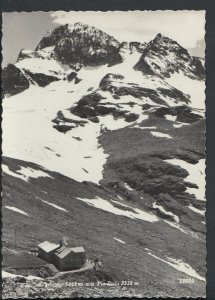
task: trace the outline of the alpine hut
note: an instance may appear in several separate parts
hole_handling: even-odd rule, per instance
[[[56,250],[60,248],[60,245],[58,244],[52,243],[48,241],[44,241],[38,245],[38,257],[39,257],[44,260],[48,262],[53,263],[54,259],[54,257]]]
[[[83,247],[75,247],[71,248],[63,246],[55,252],[54,257],[55,266],[59,269],[57,270],[64,271],[69,270],[78,269],[85,263],[86,259],[85,251]]]

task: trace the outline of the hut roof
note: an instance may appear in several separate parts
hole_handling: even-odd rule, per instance
[[[61,251],[57,251],[56,254],[59,258],[63,258],[67,256],[68,254],[72,252],[73,251],[69,248],[65,248],[61,249]]]
[[[45,241],[41,243],[38,245],[38,249],[39,248],[43,250],[48,253],[49,252],[50,252],[57,249],[58,247],[59,249],[59,244],[57,244],[47,241]]]
[[[77,253],[81,253],[85,252],[84,248],[82,247],[75,247],[71,248],[73,252]]]
[[[81,253],[85,252],[84,248],[82,247],[75,247],[71,248],[67,247],[63,247],[61,248],[56,251],[56,255],[60,258],[64,258],[65,257],[72,252],[75,253]]]

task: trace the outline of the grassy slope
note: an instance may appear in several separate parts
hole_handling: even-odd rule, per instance
[[[46,178],[30,179],[29,183],[17,178],[3,174],[3,244],[3,267],[18,267],[21,256],[35,248],[38,243],[44,240],[49,240],[55,242],[64,235],[68,237],[73,245],[83,245],[89,258],[98,257],[104,262],[105,268],[113,280],[132,280],[140,282],[140,294],[147,296],[163,295],[168,296],[199,296],[204,295],[205,283],[196,279],[194,284],[179,284],[179,278],[187,278],[188,276],[176,270],[164,263],[150,256],[144,248],[149,248],[154,254],[165,259],[166,255],[179,259],[190,264],[200,275],[204,276],[204,269],[201,262],[205,260],[205,245],[204,238],[196,239],[184,234],[162,221],[151,223],[115,215],[95,208],[84,203],[75,197],[81,197],[94,198],[98,196],[108,199],[115,199],[113,191],[88,183],[81,184],[58,174],[47,172],[55,179]],[[19,165],[40,169],[36,165],[10,159],[4,157],[4,163],[8,165],[11,170],[17,170]],[[36,196],[65,208],[70,212],[60,211],[38,200]],[[4,205],[14,206],[27,212],[30,217],[5,209]],[[15,227],[17,234],[17,245],[15,250],[14,240],[14,233]],[[117,237],[127,244],[120,244],[112,238]],[[33,255],[32,262],[28,260],[28,268],[35,264]],[[8,250],[14,250],[22,254],[17,254]]]

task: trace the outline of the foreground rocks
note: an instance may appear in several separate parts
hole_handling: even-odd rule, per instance
[[[141,297],[142,293],[140,289],[130,287],[128,288],[120,286],[113,286],[112,287],[113,283],[105,284],[108,286],[100,287],[98,282],[91,282],[91,286],[88,286],[82,282],[56,282],[49,280],[27,280],[26,282],[22,282],[18,279],[16,280],[8,278],[4,278],[3,281],[3,291],[2,298],[4,299],[13,298],[11,299],[22,298],[33,298],[31,299],[40,298],[78,298],[82,297],[87,298],[99,298],[108,296],[109,297],[115,297],[116,295],[119,297]]]

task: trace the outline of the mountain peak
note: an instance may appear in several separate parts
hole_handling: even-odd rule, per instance
[[[158,33],[155,38],[158,39],[162,38],[162,34],[160,33]]]
[[[143,72],[147,74],[153,75],[157,75],[163,77],[170,77],[173,73],[182,71],[185,75],[191,78],[200,79],[204,79],[204,68],[200,60],[196,58],[190,56],[187,50],[180,45],[175,41],[168,37],[164,36],[159,32],[154,39],[148,43],[144,50],[143,54],[139,61],[134,68]]]
[[[84,29],[89,28],[95,28],[95,27],[82,22],[77,22],[73,24],[74,28],[79,28],[77,27],[86,28]]]
[[[164,46],[166,45],[169,49],[171,47],[178,48],[183,48],[188,54],[187,50],[180,45],[174,40],[166,36],[161,34],[162,33],[158,33],[156,36],[149,44],[157,44]]]
[[[84,65],[89,65],[94,66],[108,63],[109,64],[113,64],[121,62],[122,58],[119,53],[120,44],[114,37],[109,35],[101,30],[89,25],[85,24],[81,22],[76,22],[78,23],[61,25],[45,35],[37,46],[36,51],[49,47],[53,47],[53,56],[59,61],[64,64],[71,65],[73,66],[78,63]]]

